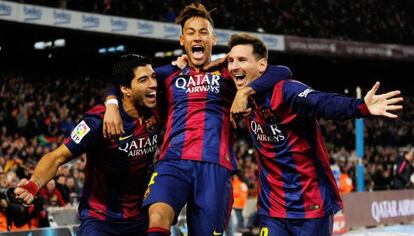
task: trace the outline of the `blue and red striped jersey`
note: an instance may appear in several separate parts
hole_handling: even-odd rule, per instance
[[[255,95],[250,101],[252,111],[246,119],[252,141],[257,151],[259,166],[259,187],[258,204],[259,214],[279,218],[316,218],[333,214],[342,209],[342,201],[339,194],[335,179],[330,168],[328,153],[320,128],[315,117],[320,117],[328,119],[346,119],[364,116],[370,114],[363,100],[350,98],[336,94],[318,92],[304,84],[293,80],[279,80],[270,92]]]
[[[202,71],[198,72],[192,68],[187,67],[182,70],[172,66],[169,65],[155,69],[160,87],[164,87],[167,106],[167,115],[166,130],[163,143],[161,149],[160,160],[173,159],[182,159],[198,161],[203,161],[217,164],[231,170],[236,168],[236,161],[232,146],[233,138],[229,118],[231,104],[235,94],[236,89],[228,71],[224,67],[214,68],[208,71]]]
[[[115,141],[109,141],[103,138],[102,126],[103,122],[104,106],[99,105],[86,113],[83,118],[72,132],[70,137],[65,140],[65,144],[74,156],[78,156],[84,153],[87,153],[86,178],[79,208],[80,218],[91,217],[111,221],[137,220],[147,213],[141,207],[144,196],[153,168],[153,158],[159,142],[159,134],[160,128],[158,116],[158,111],[154,109],[146,111],[142,124],[139,120],[129,116],[120,105],[120,112],[123,122],[125,133]]]
[[[221,66],[213,68],[207,71],[203,71],[197,72],[194,68],[186,67],[182,70],[175,66],[169,65],[155,68],[158,84],[158,88],[164,92],[165,104],[158,104],[165,109],[167,114],[166,130],[161,148],[160,160],[175,159],[179,159],[208,162],[220,165],[232,171],[237,170],[236,159],[232,146],[233,140],[232,128],[230,122],[230,108],[236,92],[236,88],[230,74],[226,68]],[[275,85],[278,79],[287,77],[285,71],[275,67],[270,67],[261,77],[249,84],[258,94]],[[115,88],[110,88],[105,95],[112,95],[119,96]],[[273,76],[266,76],[269,74]],[[290,77],[290,71],[288,73]]]

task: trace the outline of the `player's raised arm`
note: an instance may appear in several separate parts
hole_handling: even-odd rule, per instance
[[[103,126],[103,134],[104,138],[111,139],[118,137],[120,135],[125,132],[123,128],[123,125],[119,110],[118,99],[119,95],[120,97],[119,91],[114,87],[112,87],[107,90],[106,95],[105,104],[106,110],[104,115]]]
[[[388,112],[391,111],[402,109],[402,105],[394,105],[403,101],[402,97],[399,97],[399,91],[395,91],[384,94],[375,95],[380,83],[377,83],[367,94],[366,99],[357,99],[333,93],[326,93],[317,91],[299,81],[285,80],[276,85],[271,102],[272,109],[277,110],[280,104],[284,103],[289,105],[291,109],[301,115],[309,117],[321,117],[327,119],[336,119],[341,120],[353,118],[357,118],[369,115],[379,115],[394,118],[397,116]]]
[[[29,180],[23,179],[19,182],[18,186],[14,191],[16,198],[20,199],[26,204],[31,204],[40,189],[54,177],[57,171],[58,167],[71,160],[73,156],[69,149],[64,145],[62,145],[53,151],[48,153],[41,158],[36,167],[33,174]]]
[[[104,115],[103,124],[103,137],[109,139],[113,139],[119,137],[124,131],[123,125],[119,110],[118,99],[121,95],[117,88],[113,87],[109,88],[105,95],[105,104],[106,110]],[[186,66],[186,62],[187,58],[183,54],[183,56],[177,58],[174,64],[172,63],[161,67],[155,68],[155,72],[157,77],[157,82],[161,83],[170,75],[174,72]]]
[[[279,82],[283,80],[291,79],[292,74],[289,68],[285,66],[269,66],[263,74],[255,80],[250,83],[246,86],[238,90],[232,104],[231,111],[230,109],[231,115],[230,119],[231,119],[233,123],[233,116],[245,116],[250,113],[251,109],[248,108],[248,97],[253,95],[257,93],[262,94],[273,90],[274,86]]]

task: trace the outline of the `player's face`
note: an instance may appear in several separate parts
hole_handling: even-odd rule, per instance
[[[180,35],[180,45],[183,46],[185,51],[188,56],[190,66],[200,67],[209,62],[211,57],[212,49],[213,46],[216,42],[216,37],[213,31],[213,28],[210,22],[206,19],[199,17],[192,17],[187,20],[184,25],[182,31],[182,35]]]
[[[132,102],[140,106],[145,106],[149,108],[154,108],[156,105],[156,97],[157,83],[155,73],[151,65],[144,66],[140,66],[135,69],[135,76],[131,83],[131,94]]]
[[[237,45],[232,48],[229,53],[228,60],[228,69],[232,76],[233,80],[236,85],[237,89],[240,89],[246,86],[251,82],[258,78],[262,72],[266,69],[267,65],[266,59],[264,58],[258,60],[253,53],[253,49],[252,45],[245,44],[247,45]]]

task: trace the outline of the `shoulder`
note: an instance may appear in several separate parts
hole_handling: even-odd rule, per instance
[[[175,75],[181,72],[181,69],[176,66],[169,64],[163,66],[155,68],[155,71],[157,76],[165,78],[172,75]]]
[[[220,71],[221,75],[225,78],[227,79],[231,79],[231,75],[226,66],[222,66],[218,68],[215,69],[218,71]]]
[[[231,77],[230,73],[227,68],[227,67],[223,65],[219,65],[211,68],[206,71],[206,72],[211,73],[211,74],[220,76],[226,79],[231,79]]]
[[[281,77],[284,79],[289,79],[293,76],[292,72],[289,67],[282,65],[270,65],[265,72],[265,73],[269,73],[272,75],[276,75]]]
[[[86,123],[85,126],[86,124],[89,128],[96,129],[100,129],[102,125],[104,116],[106,109],[104,105],[97,105],[88,111],[84,114],[80,123]],[[80,125],[79,123],[78,126]]]
[[[105,106],[103,105],[96,105],[85,113],[87,115],[91,115],[104,114],[106,110]]]

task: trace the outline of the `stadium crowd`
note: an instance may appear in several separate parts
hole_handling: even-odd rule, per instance
[[[256,32],[261,32],[319,38],[325,38],[345,40],[368,41],[382,43],[414,44],[414,18],[412,14],[414,7],[413,1],[405,0],[392,1],[388,0],[382,1],[368,0],[356,1],[334,0],[312,1],[296,0],[292,1],[278,0],[261,0],[257,1],[247,0],[232,0],[224,1],[211,0],[202,1],[208,9],[216,9],[211,13],[217,28],[233,29]],[[193,1],[187,0],[176,1],[170,0],[163,1],[145,0],[138,1],[128,0],[62,0],[58,1],[46,0],[12,0],[18,2],[56,7],[67,9],[107,14],[127,17],[169,22],[173,22],[179,10],[185,5]]]
[[[0,80],[0,189],[1,205],[5,210],[12,200],[7,197],[7,189],[15,187],[21,178],[28,178],[39,158],[62,143],[81,115],[95,104],[101,102],[105,90],[109,85],[105,79],[93,79],[88,77],[78,78],[55,78],[42,76],[16,75],[1,75]],[[391,189],[397,161],[406,146],[413,144],[414,130],[414,122],[411,118],[414,114],[414,109],[409,104],[413,103],[414,99],[407,98],[405,102],[405,107],[398,120],[392,120],[381,118],[371,118],[365,119],[365,153],[363,161],[366,173],[365,178],[366,191]],[[332,161],[338,167],[341,176],[345,176],[345,182],[349,186],[343,186],[338,182],[342,192],[354,191],[357,160],[354,149],[354,121],[327,121],[321,120],[320,123],[331,155]],[[40,192],[42,207],[35,211],[40,220],[45,217],[43,210],[49,206],[72,206],[76,205],[81,192],[85,175],[83,171],[86,163],[86,158],[82,157],[60,168],[55,179],[47,184]],[[235,132],[237,139],[234,147],[239,159],[239,166],[241,179],[249,186],[249,196],[255,197],[257,184],[257,163],[255,159],[255,153],[244,126],[244,122],[239,122],[239,127]]]
[[[43,221],[46,217],[44,208],[50,206],[63,206],[76,205],[81,192],[85,175],[84,170],[86,162],[85,156],[60,168],[55,179],[49,182],[39,193],[40,199],[37,213],[31,209],[27,213],[24,208],[19,208],[19,203],[14,202],[14,198],[8,194],[7,189],[16,187],[20,179],[30,177],[39,158],[62,143],[64,139],[75,126],[75,123],[85,111],[98,102],[97,100],[104,92],[104,88],[108,86],[105,82],[99,80],[95,81],[88,78],[76,79],[61,78],[57,79],[44,77],[30,76],[31,77],[10,75],[0,77],[0,192],[1,206],[6,213],[9,208],[9,215],[16,219],[36,213],[40,217],[34,217],[40,222],[33,222],[34,225],[47,225],[47,221]],[[1,229],[6,229],[7,225],[0,223]],[[20,227],[19,222],[14,222],[15,226]]]

